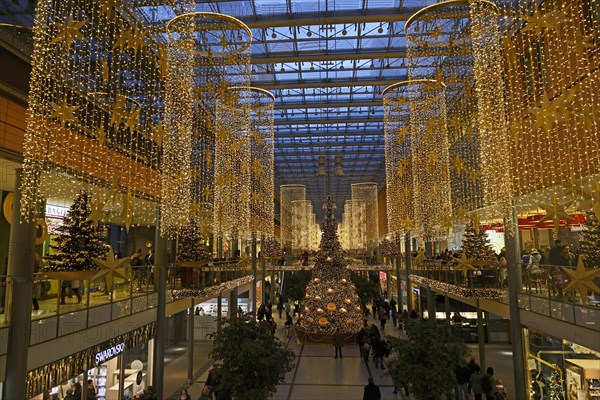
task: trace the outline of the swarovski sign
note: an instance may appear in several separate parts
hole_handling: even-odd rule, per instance
[[[99,352],[95,355],[95,360],[97,364],[103,363],[107,360],[112,358],[122,353],[123,352],[125,348],[124,343],[120,343],[113,346],[103,350]]]

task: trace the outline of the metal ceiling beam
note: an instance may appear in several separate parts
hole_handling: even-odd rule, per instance
[[[382,101],[378,102],[369,100],[367,101],[358,101],[322,102],[316,102],[296,103],[298,102],[290,103],[276,103],[274,107],[277,110],[297,109],[316,108],[335,108],[358,107],[379,107],[383,106]]]
[[[275,157],[276,159],[282,157],[305,156],[311,156],[328,155],[332,156],[340,154],[345,155],[370,154],[381,154],[381,156],[384,156],[384,150],[379,151],[369,150],[361,150],[345,151],[341,153],[338,151],[323,151],[327,149],[323,149],[318,151],[318,153],[312,154],[308,153],[308,154],[304,153],[292,152],[279,152],[281,151],[276,152]]]
[[[331,137],[337,137],[374,136],[384,136],[383,130],[369,131],[365,132],[358,130],[352,132],[344,131],[340,131],[336,132],[332,131],[326,132],[313,132],[309,133],[305,132],[297,132],[289,131],[284,133],[275,132],[275,140],[287,138],[311,138],[322,137],[326,138]]]
[[[312,25],[358,24],[376,22],[374,23],[406,21],[412,15],[423,7],[406,7],[400,12],[394,8],[378,8],[363,14],[361,10],[337,10],[333,13],[318,12],[294,13],[291,16],[287,13],[269,14],[265,17],[241,16],[237,18],[243,22],[250,28],[297,27]],[[135,3],[136,6],[142,6],[155,5],[156,3],[151,0],[143,0]],[[162,23],[155,28],[160,31],[165,31],[166,21],[161,21]],[[170,6],[171,0],[163,0],[163,4]],[[198,4],[203,2],[196,1]]]
[[[261,82],[254,82],[252,86],[268,90],[283,89],[294,89],[317,88],[346,87],[369,86],[384,86],[386,87],[394,83],[407,80],[407,76],[399,76],[393,79],[370,80],[357,80],[353,81],[343,80],[330,81],[320,80],[298,83],[300,82],[279,83]]]
[[[266,64],[286,63],[307,62],[339,61],[365,59],[372,59],[407,58],[407,53],[406,48],[401,48],[391,51],[384,48],[374,51],[371,49],[368,51],[358,51],[354,49],[347,49],[335,51],[319,52],[305,52],[303,51],[298,54],[291,52],[272,53],[272,55],[265,57],[252,57],[251,64],[257,65]]]
[[[384,146],[384,142],[383,139],[379,141],[369,141],[352,143],[348,142],[330,142],[332,141],[324,142],[298,143],[275,143],[275,148],[278,149],[310,148],[333,147],[353,147],[360,146],[358,147],[367,146]]]
[[[285,120],[275,120],[274,125],[294,126],[297,125],[312,125],[317,124],[321,125],[328,124],[341,124],[348,123],[346,124],[375,123],[379,123],[384,121],[383,117],[366,118],[362,117],[362,118],[345,118],[328,119],[324,118],[314,119],[311,118],[307,119],[295,119],[287,121]]]

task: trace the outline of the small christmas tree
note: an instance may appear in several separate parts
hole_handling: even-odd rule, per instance
[[[200,229],[196,223],[192,220],[190,220],[187,226],[180,230],[177,243],[177,256],[176,258],[177,262],[181,262],[200,261],[212,258],[212,254],[207,250],[204,244]]]
[[[585,267],[590,268],[600,268],[600,224],[594,212],[588,211],[586,214],[586,220],[584,224],[579,243],[579,255],[583,257]]]
[[[281,247],[279,243],[276,239],[270,238],[266,238],[261,248],[261,257],[282,257],[282,251]]]
[[[386,257],[395,256],[400,255],[400,250],[396,242],[392,240],[390,240],[386,238],[381,242],[380,247],[380,252],[381,256]]]
[[[549,389],[549,400],[565,400],[565,394],[563,388],[563,383],[560,375],[558,371],[554,370],[552,373],[550,381],[548,385]]]
[[[496,255],[484,231],[480,229],[475,229],[473,222],[469,222],[466,227],[466,230],[463,236],[462,249],[465,253],[467,258],[477,261],[491,261],[496,259]]]
[[[57,228],[60,233],[55,240],[56,244],[50,246],[55,253],[47,257],[48,265],[44,270],[47,271],[71,271],[94,270],[98,268],[93,261],[94,258],[105,258],[108,250],[104,244],[99,233],[94,227],[93,221],[88,218],[91,212],[91,196],[86,192],[81,192],[76,198],[74,203],[63,220],[63,225]]]

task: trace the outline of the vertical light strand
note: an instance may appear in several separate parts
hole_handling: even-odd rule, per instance
[[[358,255],[362,255],[366,253],[367,239],[366,233],[367,229],[366,215],[367,215],[365,200],[346,200],[344,207],[344,217],[347,239],[347,246],[346,250],[351,254]]]
[[[292,232],[292,244],[293,254],[299,255],[310,249],[311,241],[310,237],[312,220],[313,207],[311,202],[307,200],[295,200],[291,202]]]
[[[283,246],[287,248],[291,245],[293,239],[292,234],[293,230],[292,221],[292,202],[298,200],[306,200],[306,189],[305,185],[288,184],[290,185],[280,185],[280,239]]]
[[[377,194],[378,196],[377,183],[367,182],[365,183],[357,183],[351,185],[351,194],[352,200],[361,200],[365,202],[366,210],[366,228],[365,237],[369,246],[376,244],[379,238],[378,207]]]

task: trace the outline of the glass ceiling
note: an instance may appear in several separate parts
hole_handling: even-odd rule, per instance
[[[343,210],[343,202],[350,198],[350,184],[361,182],[377,182],[380,188],[385,183],[382,90],[390,84],[407,79],[406,41],[404,27],[406,19],[421,8],[437,1],[433,0],[245,0],[239,1],[197,0],[196,10],[223,13],[239,18],[251,28],[253,36],[252,51],[252,85],[271,91],[275,96],[275,163],[276,185],[297,183],[307,185],[307,195],[320,213],[322,200],[329,192],[337,200],[338,210]],[[165,24],[180,12],[176,1],[164,0],[164,6],[145,0],[124,0],[137,11],[134,16],[150,22],[155,28],[151,34],[159,41],[164,40]],[[34,3],[27,2],[2,2],[0,9],[0,22],[32,26]],[[329,177],[317,177],[318,157],[326,156]],[[341,155],[344,177],[333,176],[335,155]]]

